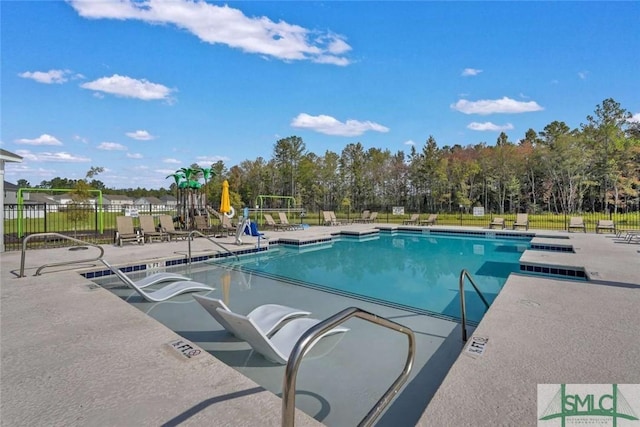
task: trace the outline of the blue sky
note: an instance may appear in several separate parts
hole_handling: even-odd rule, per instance
[[[82,178],[92,165],[106,168],[97,178],[111,188],[167,188],[174,180],[165,176],[194,163],[205,166],[222,159],[227,167],[260,157],[270,159],[276,140],[294,135],[302,137],[308,150],[322,156],[328,149],[339,153],[349,143],[408,153],[413,143],[419,150],[431,134],[440,145],[494,143],[502,130],[516,143],[530,127],[539,132],[555,119],[577,128],[604,98],[613,98],[640,120],[640,2],[503,2],[263,1],[226,3],[177,0],[109,1],[0,1],[2,74],[1,147],[24,157],[23,164],[7,164],[6,181],[26,179],[33,185],[55,177]]]

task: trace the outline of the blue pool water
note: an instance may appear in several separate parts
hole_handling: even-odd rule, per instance
[[[507,240],[467,237],[434,236],[415,234],[382,234],[364,241],[352,238],[341,238],[330,243],[310,245],[301,247],[276,245],[264,252],[242,258],[241,270],[282,280],[379,302],[384,302],[457,319],[460,319],[459,296],[459,278],[462,268],[468,271],[489,303],[495,299],[510,273],[519,271],[519,259],[523,251],[529,248],[529,240]],[[468,319],[473,322],[479,322],[486,311],[484,305],[470,284],[466,282],[465,291]]]

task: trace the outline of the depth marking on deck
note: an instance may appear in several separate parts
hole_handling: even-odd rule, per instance
[[[465,349],[465,354],[473,358],[479,357],[483,355],[487,345],[489,339],[485,337],[473,336],[469,341]]]
[[[186,359],[192,359],[198,356],[203,352],[197,348],[193,344],[186,340],[182,339],[177,339],[167,343],[174,351]]]

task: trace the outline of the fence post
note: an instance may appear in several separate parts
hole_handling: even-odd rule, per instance
[[[45,233],[48,232],[47,221],[48,206],[47,203],[44,203],[44,231]]]

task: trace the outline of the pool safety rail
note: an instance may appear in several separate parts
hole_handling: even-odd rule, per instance
[[[357,317],[378,325],[397,331],[406,335],[408,339],[408,352],[404,368],[398,377],[360,423],[359,426],[371,426],[396,395],[408,378],[414,362],[416,345],[413,331],[409,328],[356,307],[351,307],[343,310],[312,327],[302,335],[293,348],[285,369],[285,373],[283,385],[282,410],[282,427],[293,427],[295,423],[295,403],[296,381],[299,366],[305,354],[323,334],[353,317]]]
[[[466,318],[466,309],[464,289],[464,281],[465,277],[468,279],[472,286],[488,310],[489,304],[477,286],[475,282],[472,277],[466,269],[463,269],[460,274],[459,282],[460,304],[461,319],[462,339],[465,343],[467,341]]]
[[[100,252],[99,256],[92,258],[60,262],[57,263],[45,264],[39,267],[36,271],[35,276],[38,276],[44,268],[54,267],[79,263],[90,262],[101,260],[104,254],[104,250],[101,246],[58,233],[35,233],[24,238],[22,248],[19,277],[25,277],[24,270],[25,270],[25,266],[27,243],[34,238],[53,237],[72,241],[80,244],[82,247],[91,246],[98,248]]]
[[[208,236],[197,230],[192,230],[188,235],[187,242],[188,240],[188,252],[187,263],[190,267],[192,258],[191,243],[194,235],[198,235],[206,239],[223,250],[224,251],[239,260],[239,258],[237,254],[231,251],[223,245],[213,240]]]

